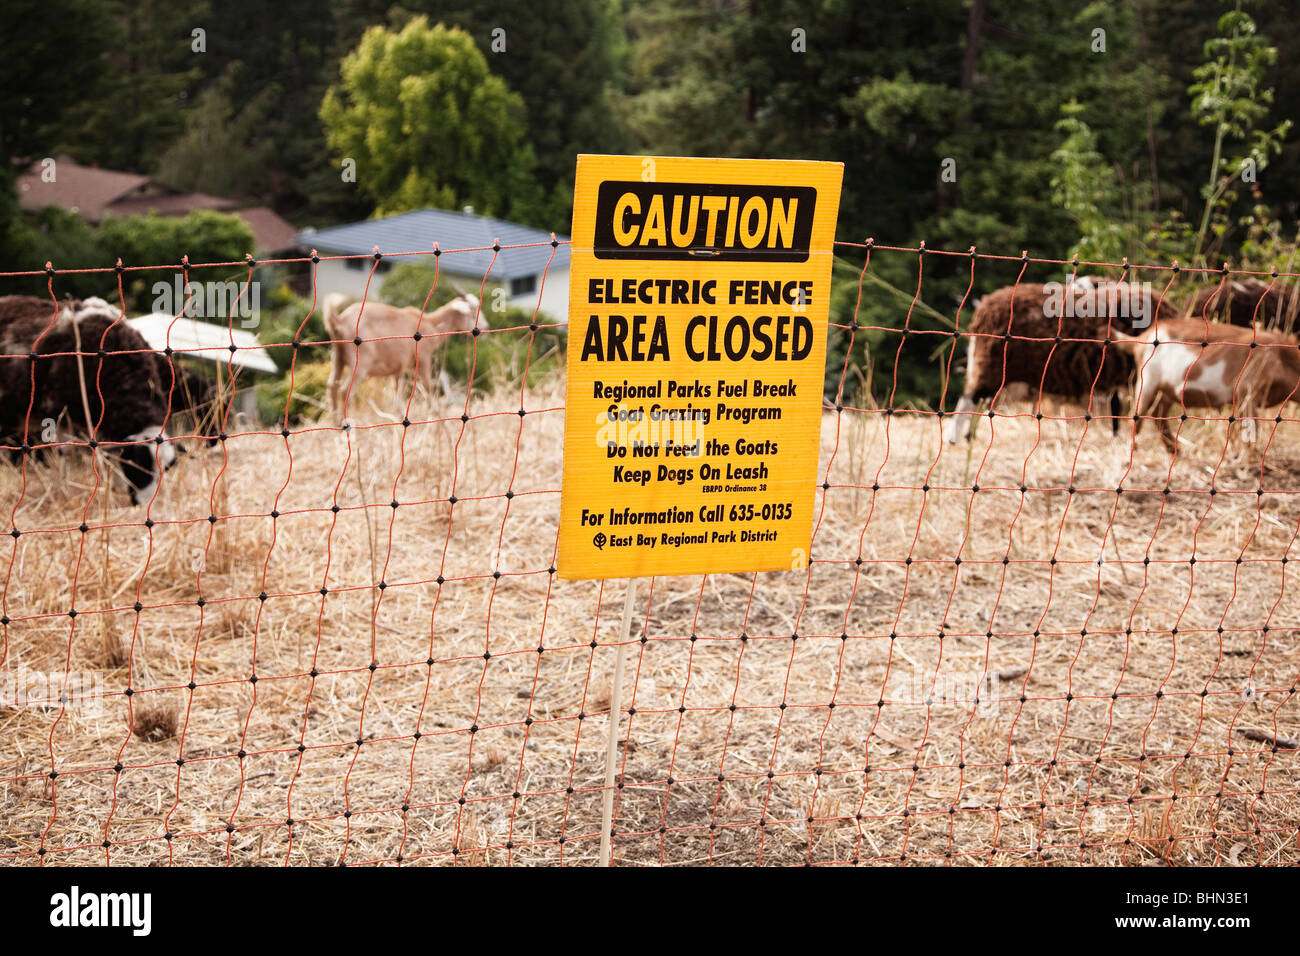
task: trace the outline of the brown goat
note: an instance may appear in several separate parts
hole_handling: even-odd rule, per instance
[[[340,388],[351,382],[353,386],[368,377],[398,376],[411,371],[426,390],[431,389],[433,355],[448,333],[487,329],[477,297],[466,294],[429,313],[413,307],[400,308],[380,303],[356,303],[336,313],[337,301],[333,296],[326,299],[324,320],[331,339],[332,367],[328,385],[330,407],[336,413],[340,412]]]
[[[1108,329],[1140,329],[1149,325],[1158,309],[1155,302],[1138,285],[1083,278],[1071,284],[1021,284],[996,290],[979,301],[969,327],[967,372],[963,392],[944,435],[950,444],[969,436],[974,410],[982,400],[995,398],[1010,383],[1023,383],[1038,392],[1077,402],[1109,400],[1113,431],[1117,430],[1120,411],[1119,390],[1130,382],[1134,366],[1131,357],[1108,344]],[[1161,318],[1176,314],[1171,304],[1160,301],[1158,311]]]
[[[1169,408],[1180,403],[1185,408],[1234,406],[1234,417],[1244,420],[1257,418],[1259,410],[1300,398],[1300,348],[1294,335],[1194,319],[1166,320],[1137,336],[1114,335],[1118,347],[1132,356],[1138,367],[1134,408],[1139,416],[1134,433],[1140,431],[1143,417],[1154,417],[1166,447],[1172,452],[1176,443],[1170,429]]]

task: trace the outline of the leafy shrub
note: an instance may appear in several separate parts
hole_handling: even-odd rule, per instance
[[[47,206],[31,217],[16,219],[11,228],[9,243],[14,255],[5,270],[21,271],[42,269],[48,260],[58,270],[112,265],[98,231],[74,214],[54,206]],[[55,296],[61,298],[66,294],[81,298],[97,294],[111,301],[117,299],[115,275],[111,273],[57,275],[53,285]],[[0,294],[48,295],[47,279],[42,276],[27,278],[6,280]]]
[[[51,206],[12,226],[10,243],[18,252],[11,269],[41,269],[48,260],[58,269],[110,268],[119,256],[126,266],[151,266],[177,264],[186,253],[193,263],[242,260],[255,246],[251,231],[237,216],[205,210],[194,211],[182,218],[151,215],[106,218],[96,229],[73,213]],[[123,272],[122,292],[128,312],[151,312],[158,282],[174,285],[179,273],[163,269]],[[68,294],[81,298],[96,294],[111,302],[119,302],[118,277],[112,271],[56,276],[54,286],[56,297]],[[190,279],[195,282],[241,280],[248,278],[246,266],[191,270]],[[47,294],[46,278],[37,277],[4,285],[3,294]]]
[[[192,263],[240,261],[253,250],[254,240],[251,230],[238,216],[207,210],[196,210],[183,217],[167,217],[151,214],[126,217],[107,216],[98,229],[100,240],[113,257],[120,256],[126,265],[155,265],[177,263],[186,254]],[[207,279],[206,274],[192,275],[192,279]]]
[[[305,363],[329,360],[328,335],[323,322],[323,303],[318,300],[313,310],[311,300],[297,295],[286,285],[278,285],[265,295],[259,323],[255,331],[279,368],[286,373],[293,361],[294,350],[291,343],[297,338],[300,343],[298,350],[299,368]]]
[[[287,372],[279,378],[257,384],[256,389],[256,399],[258,414],[263,423],[272,424],[285,421],[286,404],[289,412],[288,421],[290,426],[309,420],[315,421],[328,407],[327,385],[330,372],[330,362],[298,362],[293,377],[293,392],[290,396],[290,377]]]
[[[529,326],[533,320],[531,310],[509,308],[500,314],[484,309],[490,328],[494,330],[477,336],[459,335],[448,337],[435,357],[435,362],[445,369],[452,380],[462,384],[468,382],[471,364],[474,368],[473,385],[474,390],[485,390],[504,383],[517,384],[527,364],[529,385],[533,385],[553,374],[563,366],[565,336],[562,330],[548,328],[532,331]],[[553,325],[555,320],[539,311],[537,321],[538,326]]]

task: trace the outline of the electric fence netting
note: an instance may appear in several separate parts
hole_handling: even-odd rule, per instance
[[[559,581],[555,569],[564,425],[563,326],[540,313],[543,273],[531,322],[506,322],[490,309],[490,265],[478,293],[488,328],[435,335],[434,355],[459,354],[466,368],[447,391],[406,380],[346,381],[346,421],[313,401],[304,384],[319,381],[320,256],[274,262],[310,274],[312,305],[293,334],[260,339],[284,371],[274,416],[241,407],[242,369],[219,364],[218,400],[202,415],[179,401],[186,349],[113,348],[132,278],[267,266],[267,262],[94,269],[118,289],[110,322],[71,349],[61,346],[68,270],[0,274],[4,282],[45,280],[39,335],[24,342],[0,328],[0,388],[19,428],[0,437],[0,614],[0,861],[10,864],[593,864],[599,853],[607,729],[618,721],[611,844],[614,864],[1279,864],[1300,862],[1297,755],[1300,616],[1288,576],[1300,522],[1300,430],[1294,406],[1095,410],[1096,381],[1072,398],[1004,374],[991,399],[954,418],[969,349],[982,338],[1005,365],[1019,348],[1116,350],[1114,339],[1071,335],[1072,317],[1051,318],[1046,335],[1020,325],[971,333],[978,287],[1027,296],[1030,275],[1090,273],[1118,281],[1149,280],[1157,310],[1181,296],[1193,271],[837,242],[856,279],[848,322],[832,319],[810,567],[806,571],[655,578],[641,586],[618,694],[611,684],[625,583]],[[139,390],[161,382],[168,417],[156,435],[107,436],[103,422],[132,397],[107,370],[136,356]],[[36,381],[61,358],[78,399],[65,418],[42,419]],[[907,363],[939,367],[943,393],[930,404],[903,398]],[[119,475],[135,451],[161,474],[136,505]],[[872,280],[883,259],[913,277],[901,295]],[[966,289],[950,302],[924,295],[936,272]],[[1291,351],[1251,328],[1241,350]],[[974,426],[969,440],[945,441],[954,420]],[[443,268],[463,254],[499,250],[438,250]]]

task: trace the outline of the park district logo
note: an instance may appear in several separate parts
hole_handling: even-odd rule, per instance
[[[151,894],[147,892],[121,893],[82,893],[77,885],[73,885],[69,892],[52,894],[51,899],[50,926],[59,928],[118,927],[130,928],[135,937],[149,936],[151,929]]]
[[[598,259],[682,260],[728,262],[806,262],[809,256],[817,194],[815,187],[759,185],[606,181],[599,185],[594,234],[594,255]]]

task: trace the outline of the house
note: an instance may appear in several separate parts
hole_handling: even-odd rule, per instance
[[[539,305],[554,320],[567,321],[570,252],[566,237],[558,235],[559,245],[553,248],[550,233],[502,220],[474,214],[470,206],[459,212],[431,208],[325,229],[300,231],[295,240],[302,248],[315,248],[321,256],[359,256],[351,259],[325,259],[318,264],[317,296],[339,292],[360,300],[375,263],[370,258],[377,246],[382,254],[431,250],[436,242],[443,254],[439,266],[444,280],[476,294],[486,273],[488,283],[505,289],[507,305],[531,311]],[[396,264],[415,261],[433,264],[434,255],[382,258],[376,268],[369,295],[379,296],[383,278]],[[502,247],[494,260],[493,245],[498,239]]]
[[[93,224],[99,223],[106,215],[128,216],[152,213],[163,216],[183,216],[194,210],[206,209],[234,214],[243,220],[255,236],[255,248],[248,251],[260,256],[294,249],[294,227],[270,209],[263,206],[246,207],[236,200],[181,190],[156,181],[146,175],[102,169],[77,163],[67,156],[62,155],[49,160],[40,160],[19,176],[16,185],[20,209],[33,213],[52,205],[66,210]]]

